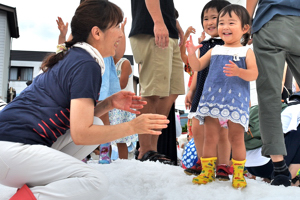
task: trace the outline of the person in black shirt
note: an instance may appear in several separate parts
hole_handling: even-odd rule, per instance
[[[141,113],[154,113],[161,114],[168,116],[172,105],[175,101],[178,95],[185,94],[182,62],[180,56],[180,51],[178,41],[178,36],[183,39],[183,32],[178,22],[175,17],[175,10],[173,0],[131,0],[132,16],[132,27],[129,36],[132,49],[135,60],[141,67],[139,78],[140,78],[141,95],[143,100],[147,101],[147,105],[141,110]],[[142,160],[159,161],[168,164],[173,164],[166,156],[157,152],[158,136],[147,135],[139,135],[139,141],[140,147],[138,152],[137,159]]]

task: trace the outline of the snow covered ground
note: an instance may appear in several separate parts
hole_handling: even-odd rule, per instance
[[[110,180],[108,183],[110,187],[108,192],[109,196],[103,197],[104,200],[184,200],[182,199],[191,200],[197,199],[206,200],[218,199],[223,200],[291,200],[300,199],[300,187],[272,186],[261,181],[261,179],[255,180],[247,179],[248,186],[244,190],[239,190],[232,188],[231,181],[223,182],[217,181],[203,185],[196,185],[192,184],[192,176],[188,176],[184,173],[182,168],[178,166],[171,166],[148,161],[144,162],[140,162],[135,160],[117,160],[108,165],[100,165],[91,161],[88,164],[105,173]],[[0,200],[7,200],[15,193],[16,189],[0,185]]]

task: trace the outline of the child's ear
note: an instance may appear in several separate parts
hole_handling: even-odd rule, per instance
[[[246,33],[250,30],[250,26],[251,25],[247,24],[245,26],[244,24],[243,31],[244,35]]]

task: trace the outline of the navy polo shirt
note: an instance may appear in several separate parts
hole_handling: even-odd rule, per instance
[[[70,100],[80,98],[89,98],[93,99],[95,103],[98,98],[101,85],[101,70],[99,64],[93,59],[89,53],[82,49],[74,47],[67,54],[64,59],[60,61],[46,72],[39,75],[33,80],[33,83],[24,90],[10,103],[0,112],[0,141],[6,141],[17,142],[27,144],[40,144],[50,146],[56,141],[59,136],[63,135],[70,126]]]

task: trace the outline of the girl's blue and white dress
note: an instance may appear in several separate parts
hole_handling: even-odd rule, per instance
[[[115,109],[114,109],[109,112],[109,116],[110,124],[113,125],[131,121],[132,120],[137,117],[136,116],[136,115],[130,112],[128,112],[123,110]],[[112,144],[121,143],[127,143],[127,145],[131,145],[130,144],[135,142],[138,141],[138,135],[136,134],[134,134],[129,136],[118,139],[114,141],[112,141]],[[129,91],[134,92],[133,81],[133,72],[134,70],[132,66],[132,72],[129,76],[128,82],[126,86],[123,90],[125,91]],[[122,58],[116,63],[115,67],[117,68],[115,68],[118,78],[120,78],[122,69],[121,68],[123,63],[126,59],[127,58]],[[120,85],[119,81],[118,82]]]
[[[233,61],[239,68],[246,69],[246,63],[245,61],[247,52],[250,48],[249,46],[237,47],[227,47],[218,45],[213,48],[211,54],[210,69],[206,80],[196,114],[196,118],[200,121],[200,125],[204,123],[204,117],[209,116],[215,118],[227,119],[235,123],[240,123],[244,128],[248,132],[250,92],[250,87],[249,82],[242,79],[236,76],[231,77],[227,77],[223,71],[224,64],[230,64],[229,60]]]

